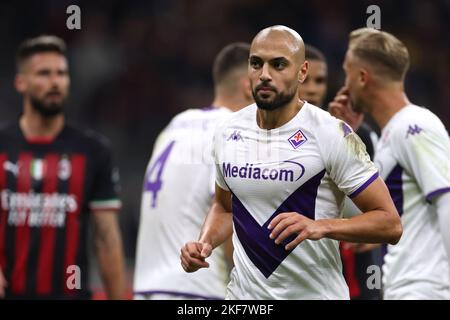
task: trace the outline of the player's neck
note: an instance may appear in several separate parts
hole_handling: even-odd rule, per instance
[[[271,111],[258,108],[257,111],[257,123],[260,128],[269,130],[281,127],[295,117],[302,107],[303,107],[304,103],[302,100],[297,99],[293,99],[290,103],[284,106],[277,109]]]
[[[403,108],[409,104],[411,104],[402,88],[387,88],[383,90],[379,90],[374,93],[373,101],[375,101],[373,105],[371,115],[381,130],[382,130],[393,116]]]
[[[19,125],[23,133],[26,138],[34,138],[38,137],[47,138],[53,138],[59,134],[63,128],[65,123],[64,115],[62,113],[51,117],[45,117],[35,111],[29,106],[25,106],[24,111],[22,115],[19,120]]]

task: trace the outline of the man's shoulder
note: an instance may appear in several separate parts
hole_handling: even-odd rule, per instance
[[[405,107],[398,112],[398,116],[394,116],[395,125],[397,126],[403,123],[408,122],[419,122],[425,125],[428,124],[433,125],[436,121],[441,122],[439,118],[431,111],[428,108],[421,106],[411,104]]]
[[[166,128],[167,130],[176,129],[189,129],[198,128],[202,129],[208,128],[224,117],[231,113],[229,109],[222,107],[207,107],[203,108],[193,108],[187,109],[175,115],[170,121]]]
[[[8,135],[15,134],[17,133],[17,129],[19,126],[18,122],[14,122],[8,121],[10,122],[1,122],[0,125],[0,135]]]
[[[358,136],[359,136],[366,146],[367,151],[373,160],[375,147],[378,140],[378,134],[372,128],[369,124],[363,122],[356,132]]]
[[[89,128],[83,128],[75,126],[71,124],[67,124],[65,130],[66,131],[65,135],[68,139],[72,139],[91,147],[95,150],[101,151],[102,150],[111,150],[111,142],[107,137],[93,129]]]
[[[256,122],[256,104],[252,104],[237,111],[226,114],[222,117],[216,122],[215,131],[217,133],[226,131],[231,128],[238,129],[243,129],[243,128],[247,129],[251,126],[253,122]]]
[[[255,103],[250,105],[249,105],[235,112],[233,112],[222,118],[220,122],[223,125],[243,125],[247,126],[256,123],[256,113],[257,107]]]
[[[190,108],[183,111],[177,114],[172,118],[171,122],[184,121],[194,119],[202,119],[207,120],[209,119],[214,120],[214,119],[230,113],[231,112],[229,109],[222,107],[205,107],[203,108]]]
[[[0,123],[0,140],[3,144],[3,142],[9,142],[17,140],[15,139],[19,139],[22,137],[20,131],[18,122],[2,122],[4,123]]]
[[[431,132],[448,135],[442,122],[434,113],[427,109],[427,108],[415,105],[409,105],[403,109],[396,115],[394,115],[391,131],[391,135],[395,137],[406,138],[410,136],[418,135],[423,132]]]
[[[305,103],[304,107],[305,109],[305,118],[309,125],[313,128],[322,128],[326,130],[326,128],[330,129],[336,127],[344,121],[338,119],[330,114],[329,112],[309,103]]]
[[[335,137],[345,137],[354,132],[353,131],[352,128],[345,122],[333,116],[326,111],[309,103],[305,105],[305,121],[310,129],[318,139],[325,139],[322,141],[329,141],[331,144]]]

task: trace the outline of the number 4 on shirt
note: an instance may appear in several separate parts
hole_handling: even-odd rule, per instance
[[[152,192],[152,199],[151,204],[152,208],[156,207],[157,195],[162,186],[162,182],[161,178],[167,160],[176,141],[172,141],[164,150],[160,155],[155,161],[154,163],[150,164],[149,168],[146,175],[144,186],[144,190]]]

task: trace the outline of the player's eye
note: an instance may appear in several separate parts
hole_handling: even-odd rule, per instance
[[[325,78],[323,77],[319,77],[315,79],[316,84],[321,84],[325,83]]]
[[[41,69],[43,70],[40,70],[36,73],[41,76],[46,76],[50,75],[50,70],[46,69]]]
[[[287,63],[286,62],[281,60],[277,60],[272,63],[272,65],[276,70],[280,70],[284,69],[287,65]]]
[[[251,67],[256,69],[261,67],[262,64],[260,60],[258,59],[250,59],[250,65]]]

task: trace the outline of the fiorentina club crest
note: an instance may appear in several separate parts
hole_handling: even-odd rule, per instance
[[[293,134],[288,140],[293,147],[295,149],[296,149],[300,146],[307,141],[307,139],[305,135],[303,134],[301,130],[299,130]]]

